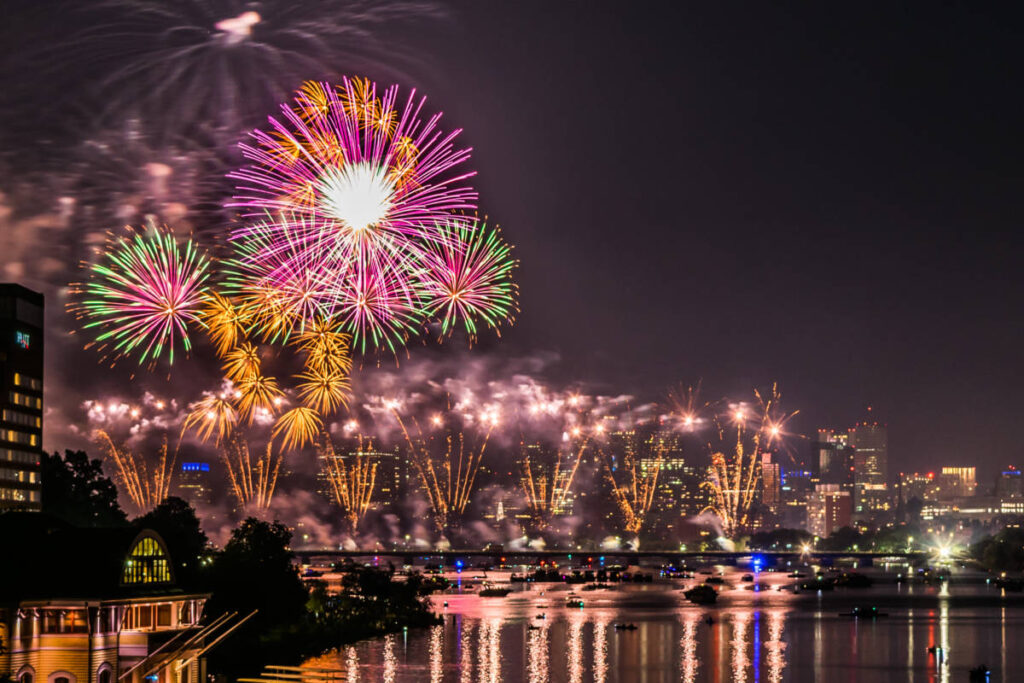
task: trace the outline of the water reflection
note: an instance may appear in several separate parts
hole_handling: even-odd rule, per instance
[[[548,631],[546,620],[543,626],[534,628],[529,631],[528,644],[528,663],[529,683],[545,683],[549,680],[548,667]]]
[[[680,664],[682,683],[695,683],[700,661],[697,655],[697,630],[701,617],[700,613],[695,612],[683,613],[683,632],[680,641],[681,655]]]
[[[606,679],[608,669],[607,662],[607,640],[608,620],[599,617],[594,624],[594,640],[593,644],[594,660],[594,683],[604,683]]]
[[[581,683],[583,678],[583,671],[584,667],[583,658],[583,627],[587,618],[580,612],[574,612],[570,617],[570,623],[568,643],[568,651],[569,679],[570,683]]]
[[[431,683],[442,683],[443,679],[443,638],[444,628],[441,624],[431,628],[430,641],[430,661]]]
[[[731,614],[732,630],[732,667],[734,683],[745,683],[750,662],[747,656],[747,630],[751,614],[746,612],[739,612]]]
[[[385,636],[383,656],[384,663],[383,676],[384,683],[394,683],[397,669],[397,661],[394,653],[395,637],[394,635]]]
[[[841,617],[852,605],[871,604],[879,594],[867,592],[797,600],[792,594],[728,591],[715,607],[697,607],[678,598],[678,591],[657,588],[610,591],[592,598],[585,609],[560,609],[558,605],[543,604],[547,619],[538,619],[536,595],[510,596],[501,602],[485,602],[474,596],[452,601],[444,624],[408,634],[407,642],[394,635],[342,648],[328,664],[347,673],[346,681],[402,683],[477,683],[616,683],[620,681],[702,683],[798,683],[864,680],[869,670],[871,683],[954,683],[968,669],[980,663],[999,665],[1002,673],[1024,646],[1024,602],[977,607],[955,587],[949,590],[919,588],[918,593],[880,598],[890,618],[870,620]],[[637,629],[617,628],[612,624],[636,624]],[[1014,679],[994,674],[993,681]]]
[[[472,646],[472,625],[461,614],[457,618],[457,626],[460,633],[459,642],[459,656],[458,661],[461,674],[461,683],[471,683],[473,679]]]

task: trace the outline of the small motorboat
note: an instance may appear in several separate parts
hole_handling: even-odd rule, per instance
[[[719,576],[712,576],[705,579],[705,584],[712,584],[721,585],[725,583],[724,579]]]
[[[585,606],[583,600],[577,597],[571,597],[566,601],[565,606],[569,608],[581,608]]]
[[[631,623],[614,623],[614,629],[618,631],[629,631],[636,630],[637,626]]]
[[[478,594],[481,597],[505,597],[511,592],[510,588],[497,587],[484,582]]]
[[[717,601],[718,593],[714,588],[706,584],[702,584],[684,592],[684,596],[690,601],[696,604],[713,604]]]
[[[744,574],[741,578],[742,583],[743,582],[752,582],[755,580],[754,579],[753,575],[749,574]]]
[[[539,614],[535,616],[535,619],[541,620],[546,619],[546,614]]]
[[[969,683],[988,683],[990,680],[991,671],[987,666],[983,664],[973,668],[969,672]]]

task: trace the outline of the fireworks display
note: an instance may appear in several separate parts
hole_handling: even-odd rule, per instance
[[[262,454],[254,459],[251,454],[249,445],[241,433],[236,432],[220,448],[221,458],[228,476],[233,494],[242,508],[267,509],[270,505],[275,492],[283,456],[279,453],[275,455],[271,444],[267,444]]]
[[[623,519],[623,528],[628,533],[637,537],[644,528],[655,500],[659,475],[664,462],[665,448],[660,442],[653,444],[652,452],[642,454],[638,436],[635,430],[623,432],[622,447],[614,450],[603,449],[602,458],[606,479],[611,488],[614,499]]]
[[[388,408],[398,423],[407,445],[411,462],[430,505],[436,529],[441,534],[448,532],[453,524],[458,522],[468,505],[491,432],[498,423],[497,413],[489,411],[479,416],[479,427],[473,431],[449,429],[445,419],[455,420],[460,418],[451,414],[447,416],[438,413],[431,417],[429,431],[425,433],[417,420],[412,421],[416,434],[411,433],[395,402],[390,402]]]
[[[113,241],[100,262],[91,266],[91,280],[75,288],[82,298],[71,307],[82,320],[82,329],[96,333],[95,345],[114,356],[137,354],[139,364],[154,363],[166,353],[168,362],[173,363],[175,347],[180,344],[186,352],[192,347],[187,325],[197,324],[210,273],[208,260],[190,240],[181,245],[170,231],[151,230]]]
[[[575,435],[567,432],[564,436],[564,442],[560,447],[549,449],[536,445],[523,447],[520,484],[530,513],[534,523],[538,528],[546,528],[552,515],[565,514],[572,494],[572,486],[589,442],[576,428]]]
[[[343,510],[350,532],[354,533],[358,530],[359,524],[370,507],[376,481],[377,463],[372,461],[369,453],[373,451],[372,442],[365,442],[361,434],[358,439],[358,447],[343,456],[337,455],[332,442],[326,438],[320,448],[320,456],[324,472],[330,484],[330,492],[335,503]]]
[[[107,432],[98,429],[95,437],[104,447],[107,460],[114,464],[116,475],[122,490],[128,497],[140,516],[155,507],[169,496],[176,462],[177,451],[169,452],[166,438],[164,438],[155,462],[148,462],[144,456],[134,453],[130,449],[116,445]]]
[[[785,423],[797,413],[782,413],[779,407],[780,393],[774,383],[768,394],[755,390],[756,405],[732,404],[727,414],[716,418],[718,447],[711,446],[711,462],[708,479],[704,485],[713,496],[709,509],[719,518],[724,538],[732,538],[748,530],[753,506],[759,493],[762,454],[780,441],[784,435]]]
[[[306,75],[330,76],[340,64],[378,65],[385,54],[388,62],[407,58],[392,34],[379,36],[380,28],[442,15],[432,2],[413,0],[327,0],[309,5],[274,0],[251,3],[240,0],[182,0],[172,3],[158,3],[147,0],[106,0],[89,7],[88,28],[75,38],[76,47],[101,69],[100,87],[109,104],[109,117],[124,109],[136,111],[153,121],[150,125],[161,135],[207,128],[231,134],[259,118],[261,112],[280,99]]]
[[[470,152],[454,145],[458,131],[443,133],[438,127],[440,113],[424,120],[419,117],[425,100],[412,94],[402,103],[395,85],[378,91],[376,84],[363,79],[346,79],[340,87],[310,82],[297,94],[293,107],[284,107],[281,119],[271,119],[271,132],[255,131],[253,144],[241,146],[250,165],[232,174],[239,184],[236,206],[254,219],[233,230],[230,237],[236,256],[230,265],[229,285],[256,313],[255,320],[264,335],[286,335],[318,320],[337,320],[360,352],[373,348],[395,349],[436,316],[447,333],[459,320],[472,336],[480,323],[495,328],[516,310],[516,291],[510,277],[515,263],[496,231],[459,212],[475,210],[476,192],[465,183],[474,173],[464,168]]]
[[[443,237],[435,243],[431,251],[426,286],[428,299],[426,309],[430,317],[439,317],[443,334],[449,333],[460,319],[471,338],[478,333],[477,319],[495,329],[504,320],[511,318],[516,308],[516,287],[511,277],[515,262],[511,255],[511,247],[500,239],[497,230],[488,229],[486,225],[460,219],[443,226]]]

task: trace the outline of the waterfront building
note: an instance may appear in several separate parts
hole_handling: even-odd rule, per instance
[[[851,524],[853,507],[850,493],[841,489],[837,484],[818,484],[807,500],[807,532],[823,538],[828,536],[836,530]]]
[[[0,283],[0,380],[3,384],[0,400],[0,509],[24,509],[37,511],[41,509],[41,470],[43,407],[43,323],[44,300],[43,295],[16,284]]]
[[[8,548],[18,548],[17,561],[4,561],[0,568],[0,673],[19,683],[205,683],[205,662],[202,656],[211,631],[198,627],[209,594],[184,590],[176,583],[173,563],[163,540],[155,531],[131,527],[111,529],[75,528],[44,515],[13,512],[0,516],[0,535]]]

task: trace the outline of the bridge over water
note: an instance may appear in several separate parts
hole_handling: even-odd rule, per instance
[[[759,557],[764,566],[772,566],[794,561],[812,562],[829,565],[841,560],[856,560],[862,567],[884,562],[919,564],[926,563],[935,556],[931,552],[920,551],[899,553],[859,551],[803,551],[799,549],[763,551],[724,551],[616,550],[592,551],[566,550],[516,550],[464,549],[415,551],[411,550],[335,550],[311,548],[297,548],[292,551],[304,564],[313,559],[350,559],[356,561],[390,561],[396,564],[410,564],[431,563],[453,566],[458,561],[471,565],[484,561],[512,565],[521,564],[536,565],[542,561],[574,564],[639,565],[642,561],[680,566],[693,566],[703,564],[736,565],[741,559]]]

